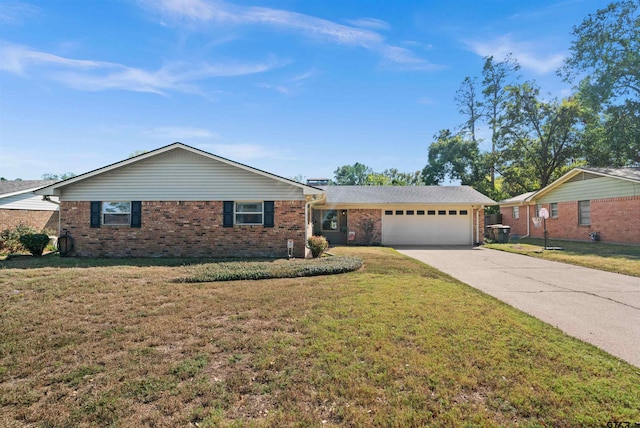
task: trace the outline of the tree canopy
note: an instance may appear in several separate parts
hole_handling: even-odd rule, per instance
[[[587,16],[580,25],[574,27],[573,32],[574,39],[571,46],[571,55],[559,71],[567,81],[576,83],[579,98],[582,103],[592,109],[594,113],[588,125],[586,155],[588,162],[593,165],[626,165],[640,163],[640,3],[636,0],[626,0],[612,3],[607,7]]]
[[[382,173],[375,173],[372,168],[357,162],[353,165],[345,165],[338,168],[334,171],[335,177],[332,184],[345,185],[383,185],[404,186],[417,185],[422,184],[422,179],[419,171],[411,173],[405,173],[393,168],[384,170]]]

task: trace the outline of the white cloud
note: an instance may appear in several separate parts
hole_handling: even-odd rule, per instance
[[[565,57],[565,53],[549,53],[549,43],[542,41],[537,42],[525,41],[513,41],[511,35],[508,34],[491,40],[481,41],[472,40],[466,42],[471,51],[482,57],[493,55],[496,59],[501,60],[511,53],[518,61],[523,68],[529,69],[539,74],[545,74],[556,71],[562,64]]]
[[[206,138],[215,139],[220,138],[218,134],[205,128],[178,126],[169,126],[165,127],[158,127],[141,132],[147,136],[175,141],[198,138]]]
[[[390,24],[385,21],[373,18],[361,18],[354,20],[348,20],[347,22],[352,25],[358,27],[362,28],[366,28],[374,30],[387,30],[391,28]]]
[[[428,61],[418,57],[410,50],[400,47],[387,45],[380,51],[387,65],[393,67],[400,67],[407,70],[422,71],[435,71],[444,69],[446,66],[431,63]]]
[[[306,72],[296,75],[289,79],[277,84],[267,83],[259,83],[258,87],[270,89],[285,95],[295,95],[301,87],[302,88],[306,81],[310,79],[318,73],[314,69]]]
[[[234,25],[267,25],[281,30],[292,31],[310,38],[315,38],[345,46],[360,47],[381,55],[387,63],[393,63],[398,67],[410,70],[432,70],[441,68],[418,57],[410,50],[388,44],[383,36],[375,31],[390,28],[386,22],[368,17],[350,22],[354,25],[344,25],[324,19],[295,12],[272,8],[235,6],[222,1],[190,0],[140,0],[147,8],[161,14],[166,19],[174,21],[182,26],[185,20],[191,23],[200,23],[204,32],[212,22]]]
[[[17,1],[12,2],[4,2],[0,3],[0,24],[7,25],[19,25],[27,18],[35,15],[40,12],[40,9],[28,3]]]
[[[208,63],[193,64],[185,63],[169,63],[154,71],[130,67],[120,64],[101,61],[71,59],[17,45],[3,43],[0,52],[0,70],[23,75],[30,71],[36,74],[40,72],[43,77],[53,79],[73,88],[88,91],[115,89],[163,94],[170,90],[195,93],[199,91],[194,82],[210,78],[248,75],[267,71],[283,66],[284,62],[271,57],[261,62],[212,64]]]

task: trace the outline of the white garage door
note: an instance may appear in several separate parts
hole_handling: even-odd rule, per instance
[[[382,213],[382,244],[390,246],[397,245],[472,245],[472,208],[450,207],[417,207],[413,208],[401,207],[403,208],[385,209]]]

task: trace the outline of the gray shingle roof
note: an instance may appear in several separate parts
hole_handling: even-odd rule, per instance
[[[59,180],[15,180],[11,181],[7,180],[0,180],[0,197],[7,194],[10,194],[22,191],[25,191],[42,187],[52,184]]]
[[[327,204],[469,204],[496,205],[494,201],[469,186],[318,186],[326,191]]]
[[[524,202],[528,197],[532,196],[532,195],[537,192],[531,191],[533,192],[528,192],[503,200],[499,201],[498,203],[502,205],[503,204],[508,204]]]
[[[613,177],[636,181],[640,182],[640,167],[624,167],[620,168],[598,167],[582,167],[578,169],[585,171],[596,173]]]

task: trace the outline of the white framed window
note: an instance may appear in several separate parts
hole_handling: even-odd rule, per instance
[[[115,202],[112,201],[108,202],[102,202],[102,225],[131,225],[131,202],[127,201],[121,201]]]
[[[235,224],[240,225],[262,225],[264,216],[263,207],[263,202],[235,202],[235,213],[234,211]]]
[[[520,215],[519,214],[519,206],[516,206],[512,207],[512,218],[515,219],[519,219]]]
[[[584,201],[578,201],[578,221],[579,225],[591,225],[590,212],[590,200]]]
[[[549,206],[550,217],[553,218],[558,218],[558,203],[550,203]]]

